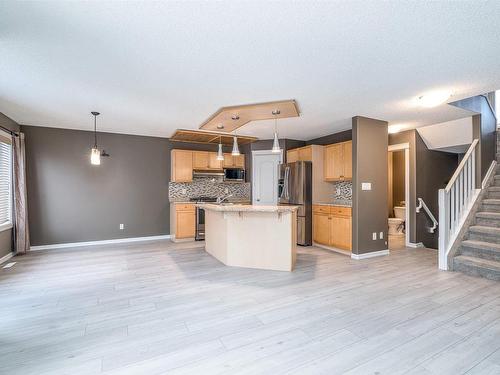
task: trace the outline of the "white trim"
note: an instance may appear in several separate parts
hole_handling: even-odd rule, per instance
[[[407,245],[407,247],[416,248],[423,248],[425,247],[423,243],[422,242],[414,243],[409,242]]]
[[[157,236],[138,237],[130,238],[125,238],[108,240],[90,241],[86,242],[64,243],[48,245],[32,246],[31,245],[30,250],[31,251],[45,250],[52,249],[68,248],[75,247],[90,246],[110,244],[149,241],[157,240],[170,239],[172,235],[161,235]]]
[[[351,255],[351,251],[344,250],[332,247],[331,247],[313,242],[313,246],[314,246],[327,250],[341,254],[350,256]]]
[[[390,152],[400,150],[409,149],[410,147],[409,143],[399,143],[401,144],[389,145],[388,147],[388,151]]]
[[[384,250],[376,251],[360,254],[356,254],[352,253],[351,256],[352,259],[359,260],[366,259],[374,257],[381,256],[389,255],[390,253],[389,249]]]
[[[482,189],[486,188],[486,186],[492,174],[494,173],[497,162],[494,160],[493,160],[482,182]]]
[[[0,259],[0,264],[2,264],[10,259],[15,255],[13,254],[15,253],[11,252],[10,253],[6,255],[1,258]]]
[[[13,228],[13,224],[9,222],[1,225],[0,226],[0,232],[1,232],[12,229]]]
[[[12,135],[11,134],[7,132],[2,129],[0,129],[0,135],[10,140],[12,139]]]

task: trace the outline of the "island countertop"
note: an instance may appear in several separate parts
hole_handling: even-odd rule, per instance
[[[287,212],[292,212],[298,210],[298,206],[290,205],[255,205],[233,204],[220,204],[204,203],[200,203],[195,206],[208,210],[223,212],[276,212],[280,213]]]

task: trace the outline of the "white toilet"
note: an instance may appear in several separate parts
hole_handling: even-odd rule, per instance
[[[395,206],[394,209],[395,218],[389,218],[388,221],[389,230],[388,233],[389,235],[398,236],[404,237],[405,235],[404,227],[404,223],[406,218],[406,207],[402,206]]]

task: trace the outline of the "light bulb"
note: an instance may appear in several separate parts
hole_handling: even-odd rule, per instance
[[[91,151],[91,164],[94,165],[100,165],[100,152],[98,148],[94,147]]]

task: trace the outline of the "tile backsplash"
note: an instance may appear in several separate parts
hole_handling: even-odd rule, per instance
[[[340,181],[342,182],[337,182],[333,183],[333,189],[334,197],[333,195],[334,200],[352,201],[352,181]]]
[[[211,178],[199,178],[201,179],[196,179],[191,182],[182,183],[176,182],[169,182],[169,199],[171,202],[188,200],[192,198],[204,196],[205,197],[216,197],[230,194],[234,195],[229,200],[250,200],[251,184],[249,183],[225,183],[220,180]]]

